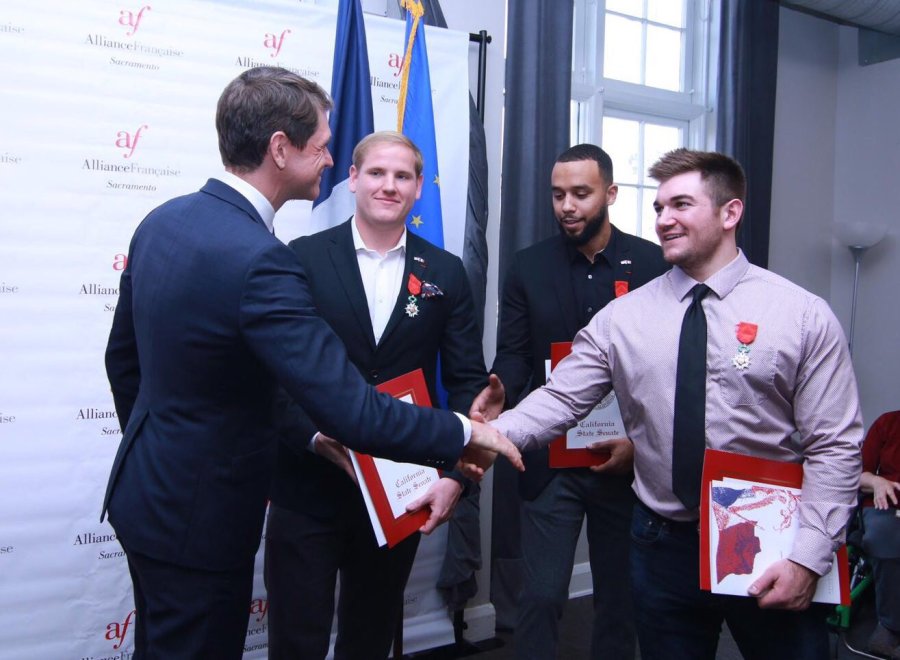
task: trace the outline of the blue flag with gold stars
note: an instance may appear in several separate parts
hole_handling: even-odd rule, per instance
[[[415,203],[407,220],[407,228],[437,246],[443,248],[444,242],[442,222],[439,175],[430,79],[425,36],[424,8],[419,0],[403,0],[402,6],[407,9],[405,46],[400,95],[398,106],[398,130],[411,139],[422,152],[424,162],[422,196]]]

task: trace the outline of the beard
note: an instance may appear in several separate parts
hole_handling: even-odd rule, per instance
[[[603,206],[596,215],[586,221],[584,227],[580,233],[576,235],[572,235],[566,232],[565,228],[559,223],[559,228],[565,240],[571,245],[575,247],[581,247],[589,243],[595,237],[599,234],[607,220],[608,212],[608,206]]]

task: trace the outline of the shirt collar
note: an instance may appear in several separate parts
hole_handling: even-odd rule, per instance
[[[720,299],[724,299],[736,286],[748,270],[750,265],[742,250],[738,249],[738,254],[732,261],[714,274],[704,282],[716,295]],[[673,289],[678,300],[683,300],[698,282],[686,274],[681,268],[675,265],[670,272],[670,279]]]
[[[274,231],[274,218],[275,212],[274,208],[267,198],[251,184],[231,172],[225,171],[217,178],[224,183],[235,190],[248,200],[260,216],[268,230],[273,233]]]
[[[375,252],[367,247],[359,232],[356,221],[355,214],[351,219],[351,230],[355,252],[362,250],[369,252]],[[397,244],[386,252],[386,254],[395,251],[399,249],[401,254],[405,254],[407,238],[407,231],[404,225],[403,232],[398,240]]]

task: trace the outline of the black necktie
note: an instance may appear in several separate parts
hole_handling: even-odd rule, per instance
[[[684,316],[680,336],[675,388],[673,446],[673,492],[689,511],[699,506],[701,476],[705,446],[706,355],[707,341],[707,324],[701,301],[710,290],[705,284],[698,284],[692,290],[693,299]]]

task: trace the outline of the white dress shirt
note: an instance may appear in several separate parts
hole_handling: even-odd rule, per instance
[[[260,216],[268,229],[270,233],[274,233],[274,221],[275,209],[266,197],[259,191],[249,183],[230,172],[226,171],[214,178],[219,180],[235,190],[248,200]]]
[[[399,294],[405,267],[407,233],[405,227],[396,245],[389,249],[383,256],[376,251],[368,248],[361,236],[354,216],[351,221],[351,229],[356,256],[365,292],[376,344],[378,344],[394,308]]]

